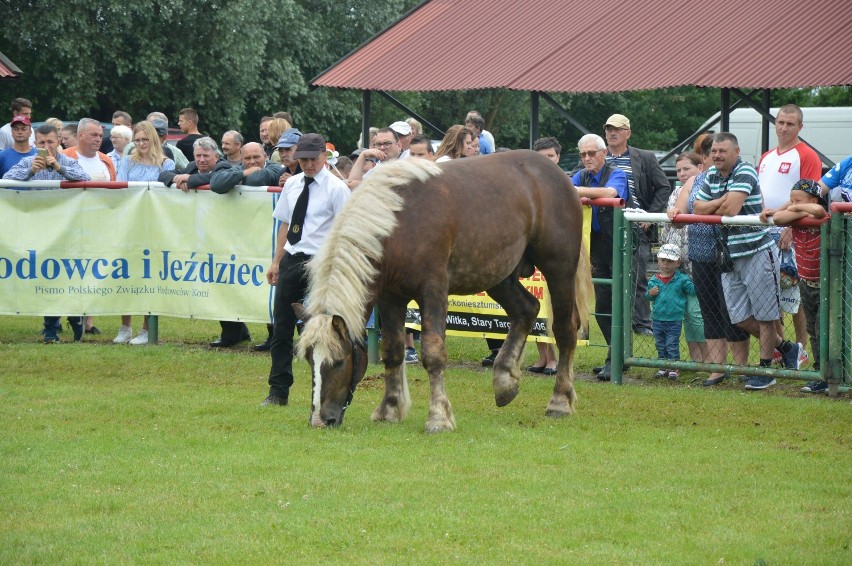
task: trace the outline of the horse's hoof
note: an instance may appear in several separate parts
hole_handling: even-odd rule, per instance
[[[560,402],[552,399],[547,406],[545,414],[548,417],[557,418],[561,418],[569,416],[574,412],[573,406],[566,400]]]
[[[455,429],[455,424],[446,419],[431,419],[426,422],[425,431],[427,434],[431,434],[445,432],[453,432]]]
[[[371,416],[372,420],[376,422],[386,421],[387,422],[398,423],[402,421],[402,419],[398,411],[394,409],[392,410],[383,405],[379,405]]]
[[[519,392],[519,388],[516,384],[515,386],[509,389],[505,390],[499,392],[495,391],[495,402],[498,407],[502,407],[507,405],[513,401]]]

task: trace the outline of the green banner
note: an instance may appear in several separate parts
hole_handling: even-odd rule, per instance
[[[260,190],[236,190],[222,196],[208,191],[188,192],[153,187],[140,189],[34,190],[0,189],[0,314],[23,315],[93,315],[150,314],[188,318],[269,322],[273,295],[265,277],[274,251],[275,227],[271,215],[277,195]]]

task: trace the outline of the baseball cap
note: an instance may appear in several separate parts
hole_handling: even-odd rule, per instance
[[[790,190],[799,190],[816,197],[822,206],[826,206],[826,201],[821,192],[821,188],[817,182],[810,179],[799,179]]]
[[[302,134],[298,129],[294,128],[289,129],[284,131],[278,141],[275,147],[278,148],[289,148],[297,144],[302,135]]]
[[[15,125],[17,123],[22,123],[28,126],[31,126],[31,121],[29,117],[25,115],[17,115],[12,118],[10,123],[10,127]]]
[[[154,128],[159,136],[166,136],[168,129],[168,123],[164,120],[159,118],[155,118],[150,122]]]
[[[301,136],[298,141],[294,155],[294,159],[312,159],[317,157],[326,151],[326,142],[322,135],[315,133],[309,133]]]
[[[679,247],[673,244],[664,244],[658,251],[657,257],[663,259],[667,259],[676,261],[680,260],[680,251]]]
[[[613,114],[606,120],[605,126],[613,126],[617,128],[630,128],[630,123],[629,119],[625,116],[620,114]]]
[[[412,134],[411,126],[409,124],[403,121],[396,121],[388,127],[401,136],[407,136]]]

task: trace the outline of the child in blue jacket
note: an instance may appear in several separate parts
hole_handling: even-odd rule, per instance
[[[657,253],[659,273],[649,280],[646,297],[652,304],[652,327],[659,360],[680,360],[679,344],[688,295],[695,296],[695,288],[691,279],[677,269],[680,264],[680,248],[673,244],[664,244]],[[656,377],[667,377],[673,380],[679,378],[679,371],[675,369],[662,369],[657,372]]]

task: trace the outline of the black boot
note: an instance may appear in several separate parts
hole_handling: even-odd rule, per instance
[[[262,343],[255,345],[253,348],[254,351],[261,352],[270,351],[271,343],[273,335],[273,328],[274,328],[272,324],[267,324],[268,336],[266,340]]]

